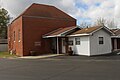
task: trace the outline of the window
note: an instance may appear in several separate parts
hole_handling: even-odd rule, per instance
[[[20,41],[20,28],[18,31],[18,41]]]
[[[73,45],[73,41],[71,40],[69,41],[68,42],[69,45]]]
[[[75,43],[76,45],[80,45],[80,38],[75,38]]]
[[[15,32],[14,30],[13,36],[14,42],[15,40]]]
[[[104,38],[103,37],[99,37],[99,44],[104,44]]]

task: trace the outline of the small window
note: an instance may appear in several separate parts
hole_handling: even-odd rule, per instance
[[[80,38],[75,38],[75,43],[76,45],[80,45]]]
[[[104,44],[104,40],[103,37],[99,37],[99,44]]]
[[[18,41],[20,41],[20,28],[18,31]]]
[[[73,45],[73,41],[71,40],[69,41],[68,42],[69,45]]]
[[[14,42],[15,40],[15,32],[14,30],[13,36]]]

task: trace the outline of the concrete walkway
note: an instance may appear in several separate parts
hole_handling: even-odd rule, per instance
[[[27,59],[40,59],[53,57],[57,56],[66,55],[64,54],[49,54],[47,55],[34,56],[28,56],[20,57],[18,58]]]

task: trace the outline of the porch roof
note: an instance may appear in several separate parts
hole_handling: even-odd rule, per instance
[[[77,28],[79,27],[73,26],[71,27],[60,28],[50,32],[44,35],[43,34],[43,38],[56,37],[61,37],[66,35],[64,34],[66,34],[72,30],[76,29]]]

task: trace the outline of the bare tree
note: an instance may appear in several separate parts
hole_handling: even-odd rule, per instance
[[[80,27],[85,28],[87,28],[91,26],[92,25],[86,22],[82,22],[80,25]]]
[[[112,28],[117,28],[117,26],[114,21],[114,18],[113,20],[107,21],[107,27]]]
[[[105,26],[105,25],[107,21],[106,19],[102,18],[98,18],[95,23],[96,25]]]
[[[116,23],[115,25],[114,19],[110,20],[108,20],[104,18],[98,18],[95,23],[95,25],[105,26],[109,28],[117,28]]]

